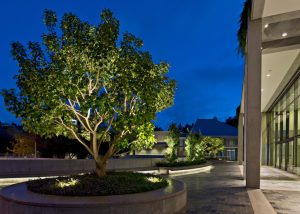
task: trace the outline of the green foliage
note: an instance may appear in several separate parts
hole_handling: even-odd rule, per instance
[[[31,155],[35,154],[35,146],[36,142],[35,141],[35,137],[31,135],[24,133],[19,133],[14,136],[15,138],[16,143],[14,144],[12,149],[9,149],[7,150],[15,154],[22,155]]]
[[[198,165],[206,163],[206,160],[204,159],[200,159],[202,160],[187,161],[183,161],[167,162],[159,162],[155,165],[158,167],[180,167],[189,166]]]
[[[17,61],[20,68],[16,78],[19,91],[12,89],[2,91],[7,109],[15,114],[18,118],[22,118],[22,125],[27,131],[47,137],[63,135],[73,138],[80,142],[96,160],[105,163],[108,158],[120,152],[126,147],[130,149],[144,147],[149,148],[154,144],[153,126],[150,122],[155,119],[156,113],[165,109],[172,105],[175,89],[175,81],[166,76],[169,71],[169,64],[162,62],[155,64],[150,54],[142,49],[143,42],[130,33],[125,33],[119,39],[119,22],[108,9],[102,11],[100,24],[95,26],[81,20],[75,15],[71,13],[65,14],[59,24],[56,14],[52,11],[46,10],[44,20],[48,32],[43,35],[43,48],[38,42],[29,42],[27,48],[18,42],[13,42],[11,53]],[[109,150],[103,157],[99,157],[98,153],[101,143],[109,141]]]
[[[222,151],[224,150],[224,146],[223,139],[219,138],[208,137],[204,137],[202,140],[201,144],[203,145],[205,153],[205,156],[212,157],[210,158],[217,156],[215,155]]]
[[[202,143],[203,137],[201,134],[197,133],[190,133],[187,138],[185,142],[185,146],[186,156],[187,160],[192,161],[199,160],[203,160],[205,155],[205,151]]]
[[[187,160],[191,161],[198,160],[202,160],[206,157],[215,157],[217,153],[218,153],[224,150],[223,139],[220,138],[206,137],[198,133],[190,133],[188,137],[185,142],[186,146],[187,147],[185,147]]]
[[[27,182],[27,188],[32,191],[39,193],[55,195],[74,196],[96,196],[113,195],[130,194],[150,191],[165,187],[168,185],[167,180],[159,176],[149,174],[145,174],[128,172],[110,172],[104,177],[99,177],[94,174],[88,174],[54,178],[50,178],[34,180]]]
[[[168,147],[166,150],[166,158],[169,162],[173,162],[176,161],[177,157],[177,149],[179,145],[180,141],[179,139],[180,137],[180,131],[177,127],[175,123],[174,123],[170,125],[168,130],[169,132],[167,136],[166,141]]]
[[[236,113],[234,117],[228,117],[225,122],[226,122],[226,124],[230,125],[236,128],[238,128],[238,123],[240,111],[240,106],[241,108],[240,104],[236,109]]]
[[[252,0],[247,0],[244,2],[244,6],[240,16],[239,25],[240,23],[239,29],[237,33],[238,43],[239,43],[238,48],[238,53],[244,56],[246,51],[247,30],[248,26],[248,19],[250,12],[251,14]]]
[[[1,127],[0,125],[0,153],[5,153],[9,152],[9,150],[13,148],[13,144],[15,143],[15,137],[16,135],[21,133],[21,132],[18,127],[17,127],[13,125],[12,126],[6,127]]]

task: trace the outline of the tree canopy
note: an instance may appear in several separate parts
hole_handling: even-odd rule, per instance
[[[104,9],[101,14],[99,25],[93,25],[81,20],[75,15],[71,13],[64,14],[60,22],[55,12],[45,9],[44,22],[48,30],[43,36],[43,46],[37,42],[28,42],[27,47],[18,42],[12,43],[11,51],[13,58],[17,61],[20,68],[16,79],[19,90],[11,89],[2,91],[8,110],[14,113],[17,117],[22,118],[22,124],[25,129],[36,134],[43,136],[63,135],[77,139],[94,158],[96,162],[98,176],[105,175],[105,165],[109,157],[127,148],[133,149],[150,148],[155,142],[153,130],[155,126],[150,122],[156,117],[156,113],[163,110],[172,105],[175,91],[175,81],[168,77],[169,66],[166,62],[154,63],[150,54],[142,49],[143,41],[129,33],[124,33],[122,37],[119,36],[119,21],[115,18],[110,10]],[[99,151],[101,143],[109,141],[109,147],[106,153],[100,156]]]
[[[245,0],[242,12],[241,11],[239,23],[240,25],[237,33],[238,45],[238,53],[242,55],[243,56],[245,55],[246,49],[247,36],[248,22],[249,12],[250,14],[252,4],[252,0]]]

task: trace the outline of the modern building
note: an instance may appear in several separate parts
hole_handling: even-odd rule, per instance
[[[300,175],[300,78],[300,0],[252,0],[248,10],[248,21],[245,60],[245,70],[241,108],[239,119],[239,151],[238,160],[240,164],[244,163],[244,176],[246,180],[246,186],[252,188],[260,188],[260,168],[261,164],[265,164]]]
[[[238,152],[238,131],[236,128],[229,125],[225,123],[221,122],[216,119],[198,119],[193,127],[191,131],[194,133],[199,133],[204,136],[222,138],[224,141],[224,151],[217,155],[218,158],[235,161],[237,160]],[[145,156],[162,157],[165,155],[167,147],[166,138],[167,140],[168,131],[155,131],[155,137],[157,142],[152,149],[143,150],[135,152],[135,155],[141,156]],[[178,157],[185,158],[185,141],[188,136],[188,133],[181,133],[179,140],[180,140],[179,146],[177,152]]]
[[[145,156],[164,157],[166,150],[168,146],[166,142],[167,136],[169,132],[167,131],[155,131],[154,133],[157,142],[152,149],[150,149],[138,151],[135,152],[135,155],[144,156]],[[181,133],[179,138],[180,142],[177,153],[178,157],[185,157],[185,139],[187,138],[187,134],[185,133]]]
[[[224,141],[224,151],[216,156],[223,159],[225,159],[235,161],[237,160],[238,152],[238,132],[237,128],[231,126],[223,122],[221,122],[214,118],[215,119],[197,119],[194,126],[193,125],[192,132],[195,133],[201,133],[201,135],[211,137],[222,138]]]

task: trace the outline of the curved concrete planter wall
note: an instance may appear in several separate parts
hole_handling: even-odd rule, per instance
[[[4,214],[61,214],[80,214],[84,213],[91,214],[101,213],[114,214],[122,213],[131,214],[168,214],[181,212],[185,209],[186,203],[186,186],[182,182],[170,179],[168,187],[153,191],[142,193],[124,195],[106,196],[80,197],[60,196],[47,195],[34,193],[27,190],[26,183],[21,183],[6,187],[0,191],[0,211]]]
[[[211,170],[213,168],[210,162],[206,164],[196,165],[191,166],[177,167],[159,167],[158,172],[158,174],[164,175],[165,174],[170,175],[174,175],[189,174],[203,172]]]

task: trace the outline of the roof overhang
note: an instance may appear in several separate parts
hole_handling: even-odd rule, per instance
[[[267,111],[286,87],[288,83],[298,70],[300,66],[300,0],[252,0],[252,11],[251,18],[252,20],[261,19],[262,35],[262,43],[261,45],[262,49],[261,88],[262,91],[261,96],[261,111]],[[241,114],[243,111],[241,107]]]
[[[295,11],[300,10],[300,7],[299,0],[253,0],[251,17],[254,21],[254,19],[258,19],[266,17],[275,16],[275,15],[289,13]]]

